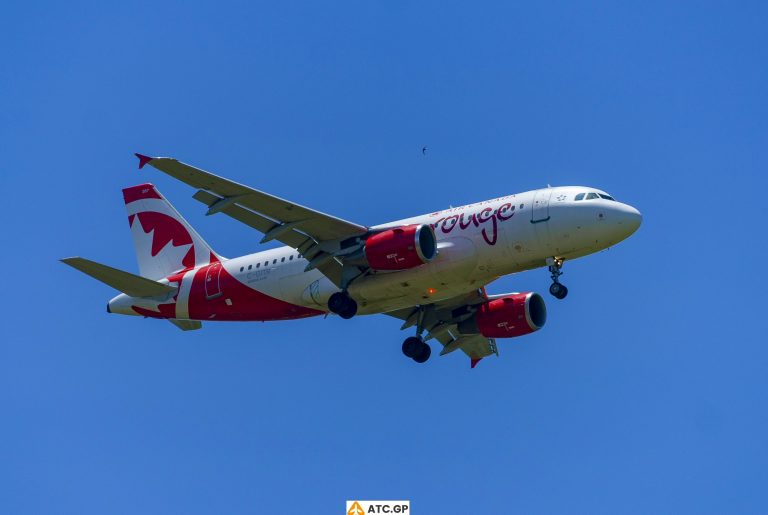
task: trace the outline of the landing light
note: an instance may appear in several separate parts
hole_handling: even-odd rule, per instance
[[[438,291],[434,288],[428,288],[427,291],[427,293],[431,295],[436,293]]]

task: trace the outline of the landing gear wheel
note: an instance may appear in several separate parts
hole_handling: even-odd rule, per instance
[[[328,303],[329,310],[334,313],[338,313],[342,311],[347,302],[348,297],[345,293],[341,292],[336,292],[330,296]]]
[[[402,345],[402,351],[405,356],[409,358],[414,358],[419,354],[421,350],[421,346],[424,345],[423,341],[417,337],[409,337],[405,339]]]
[[[353,318],[356,314],[358,309],[357,304],[354,300],[350,298],[350,303],[340,312],[338,314],[341,318],[345,319],[349,319]]]
[[[562,271],[563,259],[561,258],[552,257],[547,259],[548,269],[551,275],[551,278],[553,282],[549,289],[551,295],[558,299],[564,299],[568,292],[567,288],[559,282],[559,278],[563,273]]]
[[[427,361],[431,355],[431,347],[427,344],[418,336],[413,336],[405,339],[402,345],[402,350],[404,355],[412,359],[418,363],[423,363]]]
[[[421,345],[419,349],[419,354],[413,357],[414,361],[418,363],[424,363],[430,358],[431,354],[431,347],[427,344],[421,341]]]
[[[329,298],[328,305],[329,310],[344,319],[350,319],[356,315],[358,307],[356,301],[349,296],[346,292],[336,292]]]
[[[565,298],[568,294],[568,290],[566,286],[560,283],[553,283],[549,289],[550,294],[557,298],[561,300]]]

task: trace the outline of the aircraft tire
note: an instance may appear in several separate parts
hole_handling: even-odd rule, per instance
[[[356,315],[358,308],[356,301],[349,296],[346,292],[336,292],[329,298],[328,305],[329,310],[344,319],[350,319]]]
[[[549,289],[551,295],[558,299],[562,299],[566,297],[568,293],[568,290],[566,286],[560,283],[552,283]]]
[[[413,336],[405,339],[402,345],[402,351],[405,356],[412,359],[416,357],[419,353],[421,349],[420,348],[423,343],[421,339],[417,337]]]
[[[329,297],[328,303],[328,307],[330,311],[334,313],[339,314],[343,311],[346,304],[348,296],[343,292],[336,292]]]
[[[348,297],[348,301],[340,313],[338,313],[341,318],[345,319],[349,319],[353,318],[356,314],[358,309],[357,303],[352,299]]]
[[[421,347],[419,350],[419,354],[414,357],[413,356],[413,360],[418,363],[424,363],[430,358],[431,354],[431,347],[427,343],[421,342]]]

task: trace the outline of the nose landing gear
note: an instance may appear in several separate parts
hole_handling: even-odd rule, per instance
[[[551,295],[561,300],[565,298],[568,294],[568,290],[566,286],[562,284],[556,282],[551,285],[549,289]]]
[[[563,273],[562,271],[563,259],[552,257],[547,259],[548,270],[551,272],[551,278],[553,282],[549,289],[550,294],[556,298],[562,300],[567,296],[568,292],[567,287],[559,282],[559,278]]]
[[[328,306],[329,310],[344,319],[351,319],[357,312],[358,307],[356,301],[350,297],[346,291],[340,291],[342,292],[337,292],[331,295],[328,302]]]

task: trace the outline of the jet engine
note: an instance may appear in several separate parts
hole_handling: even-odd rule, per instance
[[[537,331],[546,324],[546,306],[542,297],[538,293],[528,292],[509,295],[483,303],[472,317],[459,323],[458,328],[462,334],[480,334],[489,338],[504,338],[521,336]]]
[[[436,236],[432,227],[426,224],[419,224],[389,229],[371,236],[365,241],[364,254],[368,264],[373,270],[387,271],[404,270],[416,267],[432,260],[437,254]]]

